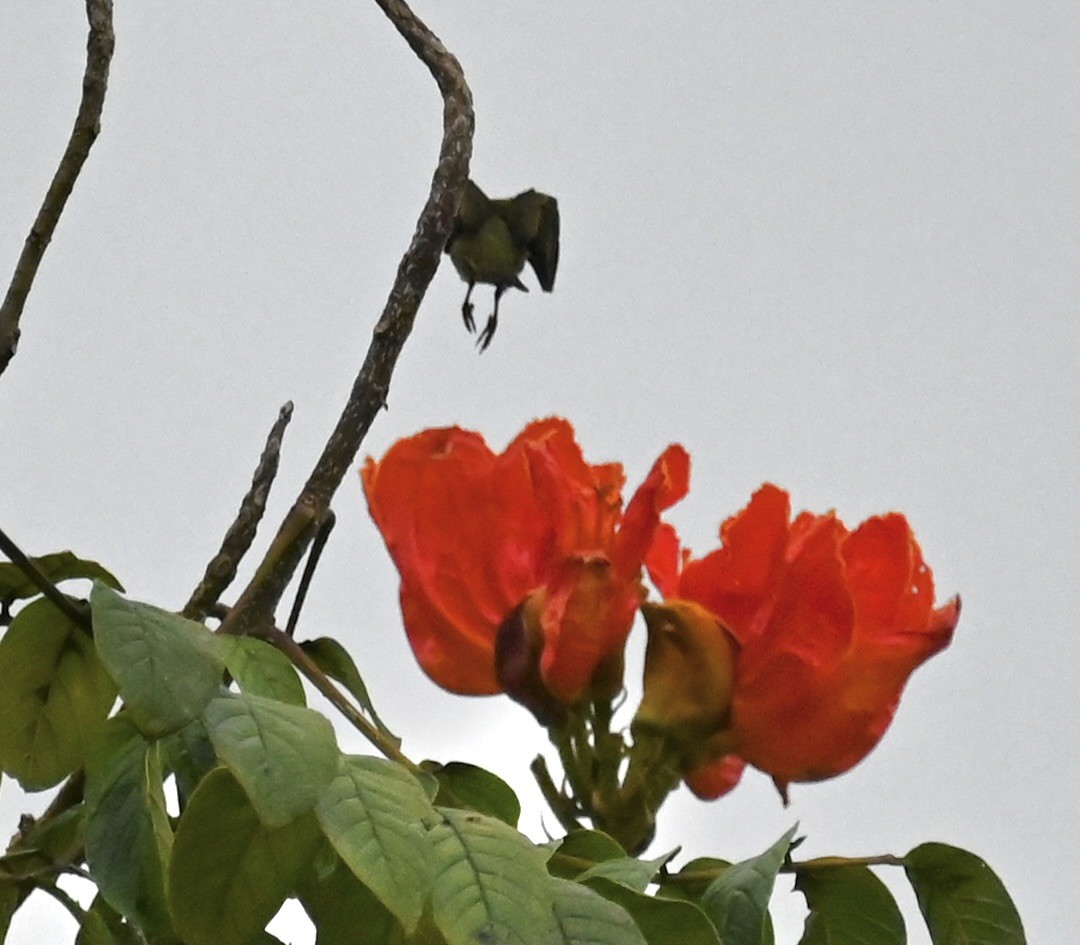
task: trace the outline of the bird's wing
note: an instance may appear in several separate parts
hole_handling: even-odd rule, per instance
[[[528,258],[543,290],[549,292],[553,289],[559,259],[559,235],[560,225],[557,199],[545,194],[535,193],[535,228],[527,243]]]
[[[472,180],[468,179],[465,185],[450,235],[444,248],[444,252],[449,253],[454,242],[462,233],[476,233],[492,213],[492,202]]]

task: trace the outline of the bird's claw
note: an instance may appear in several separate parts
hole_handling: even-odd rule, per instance
[[[474,308],[471,302],[466,301],[462,307],[462,315],[466,330],[473,334],[476,330],[473,315]]]
[[[491,343],[497,327],[497,319],[493,316],[491,316],[477,339],[477,346],[481,354]]]

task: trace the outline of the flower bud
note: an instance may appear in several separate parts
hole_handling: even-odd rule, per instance
[[[632,724],[635,736],[658,736],[664,739],[683,771],[692,768],[705,758],[714,758],[724,753],[725,731],[729,722],[733,683],[734,645],[726,630],[707,609],[691,601],[673,600],[663,604],[644,603],[641,607],[649,630],[644,672],[644,694]]]

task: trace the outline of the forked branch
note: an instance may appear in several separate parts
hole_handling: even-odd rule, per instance
[[[434,77],[443,99],[443,138],[431,188],[411,242],[400,263],[388,300],[373,332],[373,337],[344,409],[305,486],[281,526],[257,572],[222,624],[221,631],[243,635],[273,621],[274,611],[341,482],[355,460],[364,436],[386,401],[393,369],[411,329],[422,299],[438,267],[468,173],[474,125],[471,94],[458,61],[402,0],[375,0]]]

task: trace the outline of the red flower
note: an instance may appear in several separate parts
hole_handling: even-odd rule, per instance
[[[663,511],[687,493],[689,458],[679,445],[667,448],[623,512],[622,508],[623,471],[619,464],[587,465],[568,421],[554,418],[532,422],[500,455],[491,451],[479,434],[455,427],[428,430],[394,444],[381,461],[368,459],[361,473],[369,508],[401,576],[400,597],[406,631],[418,661],[435,683],[460,694],[487,694],[506,690],[537,712],[536,700],[568,705],[595,694],[596,687],[620,687],[622,648],[643,594],[639,572]]]
[[[957,597],[935,610],[932,576],[904,516],[894,513],[872,518],[851,532],[831,513],[819,516],[804,512],[791,521],[788,494],[769,484],[754,494],[748,506],[721,526],[722,547],[698,560],[681,551],[676,533],[662,525],[648,557],[649,574],[670,604],[681,599],[699,604],[731,635],[733,680],[727,693],[726,719],[711,741],[711,757],[697,758],[686,779],[699,796],[717,797],[737,781],[737,757],[772,775],[782,793],[789,782],[825,779],[850,769],[874,747],[891,722],[909,674],[950,642],[960,611]],[[698,622],[695,629],[672,631],[702,641],[717,631]],[[650,621],[650,648],[653,644],[655,618]]]

